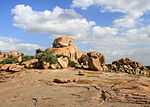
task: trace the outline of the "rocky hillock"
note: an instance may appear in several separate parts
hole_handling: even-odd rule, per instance
[[[112,64],[108,66],[108,67],[110,71],[119,72],[124,72],[132,74],[143,75],[150,75],[150,70],[146,67],[144,66],[139,62],[134,61],[129,58],[123,58],[112,62]]]
[[[150,74],[150,70],[139,62],[134,61],[129,58],[123,58],[112,62],[112,64],[106,64],[106,56],[103,54],[99,52],[89,52],[86,54],[81,53],[76,46],[75,46],[70,43],[75,41],[75,39],[69,37],[63,36],[62,37],[56,38],[53,42],[53,46],[48,48],[44,51],[40,50],[42,49],[36,50],[36,55],[34,56],[26,56],[22,53],[17,51],[12,51],[7,53],[5,52],[0,52],[0,70],[3,71],[7,71],[16,72],[21,71],[26,68],[35,69],[33,68],[44,69],[49,69],[47,68],[57,69],[64,68],[73,67],[81,69],[85,69],[97,71],[117,72],[122,72],[139,75],[144,75],[149,76]]]

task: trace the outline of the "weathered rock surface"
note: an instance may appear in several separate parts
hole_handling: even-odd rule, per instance
[[[21,65],[15,63],[13,64],[1,64],[0,66],[0,70],[3,71],[16,72],[22,71],[24,68],[24,67],[25,66]]]
[[[78,75],[83,76],[86,74],[81,70],[79,70],[78,73]]]
[[[65,47],[70,45],[70,43],[75,41],[75,39],[68,37],[64,36],[62,37],[56,38],[53,43],[53,47]]]
[[[62,69],[63,68],[67,68],[69,64],[69,62],[67,58],[60,57],[59,59],[58,57],[58,62]]]
[[[129,75],[125,73],[115,73],[99,72],[89,71],[83,70],[86,76],[82,76],[76,75],[79,70],[73,69],[66,69],[48,70],[50,69],[44,70],[40,70],[36,69],[36,70],[31,69],[25,71],[14,73],[4,72],[0,72],[0,106],[3,107],[36,107],[34,106],[41,107],[148,107],[150,104],[150,78],[143,77],[137,76]],[[55,78],[55,83],[54,81]]]
[[[8,69],[9,73],[10,71],[13,72],[18,72],[23,70],[24,68],[24,66],[15,64],[10,64],[9,68]]]
[[[102,69],[100,62],[98,58],[97,59],[93,58],[90,57],[88,61],[88,63],[89,69],[99,71]]]
[[[26,61],[21,63],[21,65],[23,65],[27,68],[36,68],[36,64],[38,61],[38,59],[32,59],[28,61]]]
[[[56,63],[57,64],[50,64],[50,66],[49,67],[53,69],[57,69],[61,68],[60,64]]]

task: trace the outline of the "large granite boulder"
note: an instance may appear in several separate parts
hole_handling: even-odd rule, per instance
[[[75,41],[75,39],[68,37],[64,36],[62,37],[56,38],[53,43],[53,47],[65,47],[70,45],[70,43]]]
[[[68,58],[66,58],[60,57],[59,59],[58,57],[58,62],[62,69],[63,68],[67,68],[69,64]]]
[[[88,52],[87,55],[89,57],[88,62],[89,69],[98,71],[101,70],[102,70],[102,68],[106,63],[106,58],[102,53],[96,52]]]
[[[96,52],[88,52],[87,55],[91,58],[99,59],[99,61],[100,65],[104,66],[106,63],[106,58],[102,53]]]

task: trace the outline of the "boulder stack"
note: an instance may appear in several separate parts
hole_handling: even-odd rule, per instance
[[[62,37],[56,38],[53,43],[53,47],[51,49],[51,47],[46,49],[46,50],[55,52],[52,54],[57,55],[63,55],[67,56],[72,60],[76,62],[78,61],[76,60],[80,57],[81,57],[82,54],[80,53],[79,52],[77,47],[73,45],[71,45],[71,42],[75,41],[75,39],[68,37],[64,36]]]
[[[53,47],[66,47],[70,45],[70,43],[75,41],[75,39],[68,37],[64,36],[62,37],[56,38],[53,43]]]
[[[106,58],[102,53],[96,52],[88,52],[87,55],[83,55],[78,59],[79,63],[89,67],[86,68],[90,68],[89,69],[98,71],[102,70],[102,67],[105,66],[106,62]]]
[[[150,75],[150,70],[144,66],[139,62],[134,61],[129,58],[123,58],[112,62],[111,68],[113,71],[124,72],[132,74],[143,75]]]

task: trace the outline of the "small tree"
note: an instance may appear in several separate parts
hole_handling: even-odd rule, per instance
[[[36,55],[39,53],[43,52],[42,49],[38,48],[40,49],[36,49]]]
[[[51,54],[54,52],[50,51],[43,51],[39,53],[36,55],[36,58],[40,61],[49,62],[47,63],[54,64],[58,62],[58,61],[56,56]]]

